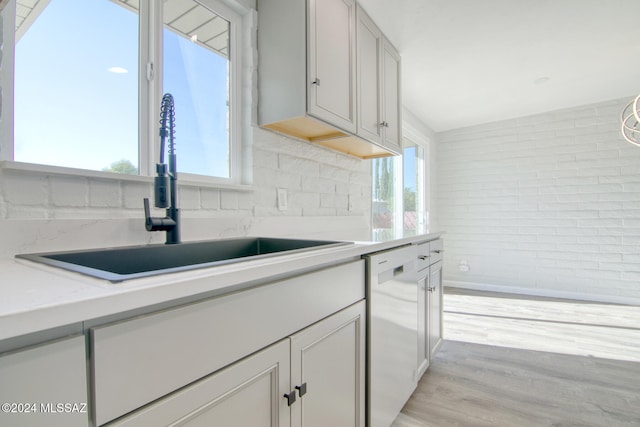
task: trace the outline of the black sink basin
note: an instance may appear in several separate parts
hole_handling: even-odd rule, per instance
[[[171,245],[164,244],[72,251],[15,255],[16,257],[41,263],[108,280],[114,283],[129,279],[227,264],[292,253],[349,244],[349,242],[251,237],[182,243]]]

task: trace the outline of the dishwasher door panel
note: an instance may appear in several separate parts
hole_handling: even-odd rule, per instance
[[[417,382],[418,358],[418,285],[416,273],[416,250],[414,245],[372,255],[368,258],[369,266],[369,287],[368,291],[369,315],[368,355],[369,359],[369,414],[371,427],[389,427],[415,389]]]

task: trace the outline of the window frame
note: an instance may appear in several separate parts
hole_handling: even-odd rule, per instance
[[[2,30],[3,41],[2,57],[11,59],[10,66],[0,73],[2,119],[0,123],[0,167],[75,176],[97,176],[125,180],[129,178],[135,181],[155,175],[155,166],[159,158],[160,139],[158,131],[158,121],[162,96],[163,69],[163,11],[162,2],[140,1],[139,20],[138,130],[138,175],[130,175],[86,169],[35,163],[27,163],[14,160],[14,113],[13,109],[14,95],[14,76],[16,0],[10,0],[1,11],[3,21]],[[251,11],[251,6],[242,4],[234,0],[195,0],[229,21],[229,134],[229,177],[218,177],[180,172],[180,181],[222,188],[244,188],[251,182],[246,178],[252,175],[245,170],[251,166],[243,149],[244,142],[243,125],[246,108],[243,104],[243,35],[245,28],[244,16]]]

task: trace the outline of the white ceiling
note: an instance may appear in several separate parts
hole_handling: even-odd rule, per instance
[[[359,0],[360,3],[400,52],[402,56],[403,105],[436,132],[624,97],[640,94],[640,0]]]

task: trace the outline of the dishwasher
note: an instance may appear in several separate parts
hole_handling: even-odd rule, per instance
[[[365,256],[367,267],[367,311],[368,315],[367,330],[367,363],[368,385],[367,389],[368,401],[367,413],[370,427],[389,427],[413,392],[417,384],[418,368],[417,364],[418,346],[418,284],[416,278],[416,268],[417,250],[415,244]]]

